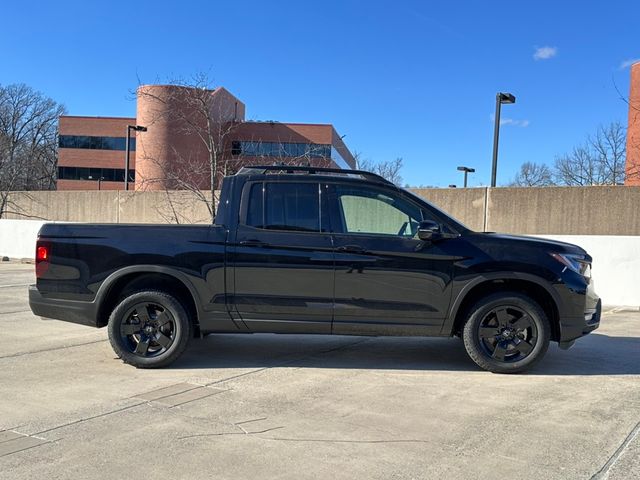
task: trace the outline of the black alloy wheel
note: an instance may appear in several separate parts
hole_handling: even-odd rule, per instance
[[[469,310],[462,332],[465,348],[470,358],[483,369],[496,373],[517,373],[526,370],[542,359],[546,352],[550,341],[551,331],[549,320],[540,305],[524,294],[513,292],[499,292],[480,299]]]
[[[480,344],[486,354],[496,360],[506,362],[515,362],[523,360],[533,351],[538,339],[538,332],[535,323],[529,314],[517,305],[497,307],[489,312],[478,325],[478,333],[480,340]]]
[[[160,355],[168,350],[175,340],[177,327],[175,320],[170,312],[162,306],[151,302],[142,302],[133,306],[125,315],[126,319],[120,326],[120,333],[124,344],[128,346],[130,352],[143,357],[152,357]]]
[[[124,362],[139,368],[157,368],[167,366],[178,358],[186,348],[192,334],[192,322],[181,302],[175,297],[166,292],[158,291],[141,291],[129,295],[122,300],[111,313],[108,325],[109,339],[115,352]]]

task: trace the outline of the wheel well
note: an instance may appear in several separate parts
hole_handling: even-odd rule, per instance
[[[551,340],[558,341],[560,337],[559,318],[558,308],[553,298],[545,288],[533,282],[524,280],[504,279],[484,282],[472,288],[465,296],[457,311],[454,326],[454,335],[461,335],[462,329],[473,305],[482,298],[495,293],[504,292],[516,292],[527,296],[539,304],[547,316],[551,325]]]
[[[115,281],[109,288],[99,307],[98,316],[98,326],[102,327],[107,325],[110,314],[122,299],[135,292],[145,290],[159,290],[170,294],[174,296],[180,301],[187,311],[193,323],[194,327],[195,336],[200,336],[196,304],[192,294],[183,282],[171,275],[159,273],[138,272],[125,275]]]

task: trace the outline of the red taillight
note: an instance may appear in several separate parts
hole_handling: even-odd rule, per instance
[[[40,245],[41,246],[37,246],[36,253],[36,261],[38,262],[47,261],[49,258],[49,251],[48,247]]]
[[[50,264],[51,252],[51,248],[49,244],[43,243],[38,240],[36,247],[35,269],[36,273],[36,278],[42,278],[45,274],[49,268]]]

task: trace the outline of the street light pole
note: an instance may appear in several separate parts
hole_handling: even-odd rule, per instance
[[[125,150],[125,159],[124,182],[124,188],[126,192],[129,189],[128,180],[129,175],[130,159],[130,150],[131,128],[134,126],[128,125],[127,128],[127,132]]]
[[[464,188],[467,188],[467,177],[468,173],[474,173],[476,169],[464,166],[460,166],[456,168],[459,171],[463,171],[464,173]]]
[[[496,186],[497,169],[499,134],[500,125],[501,105],[503,104],[510,104],[515,103],[515,96],[509,93],[499,93],[496,94],[496,106],[494,124],[494,133],[493,156],[492,163],[491,188]]]
[[[147,127],[136,125],[127,125],[127,130],[125,150],[125,170],[124,172],[125,176],[124,180],[125,190],[129,190],[129,180],[130,158],[130,150],[131,134],[131,130],[143,132],[147,132]]]

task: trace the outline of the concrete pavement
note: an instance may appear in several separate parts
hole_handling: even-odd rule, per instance
[[[114,358],[105,331],[33,317],[27,306],[26,284],[33,282],[32,265],[0,264],[0,478],[122,478],[136,476],[179,478],[450,478],[506,477],[513,478],[640,478],[640,312],[606,313],[601,328],[565,352],[552,345],[546,359],[529,374],[513,376],[496,375],[480,371],[467,357],[459,339],[387,338],[254,335],[217,335],[193,342],[186,355],[170,368],[159,370],[137,370]]]

